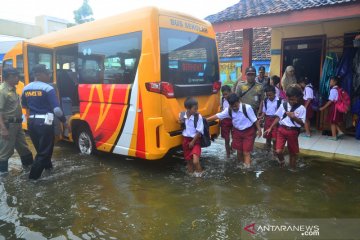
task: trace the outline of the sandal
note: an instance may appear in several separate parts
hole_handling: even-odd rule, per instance
[[[337,137],[338,138],[344,137],[346,135],[342,132],[338,134]]]
[[[327,138],[327,140],[337,141],[339,139],[336,137],[331,137]]]

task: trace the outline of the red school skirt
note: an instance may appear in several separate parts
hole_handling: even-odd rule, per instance
[[[277,136],[278,127],[276,126],[274,126],[269,134],[266,135],[265,133],[263,134],[263,138],[267,139],[271,139],[275,140]],[[276,118],[276,116],[265,116],[265,118],[264,133],[267,129],[269,129],[272,124]]]
[[[232,143],[232,148],[239,151],[244,152],[251,152],[253,149],[255,138],[256,129],[255,129],[254,125],[244,130],[239,130],[235,128],[232,129],[232,134],[233,138]]]
[[[327,119],[326,119],[328,123],[333,124],[337,124],[343,122],[343,113],[337,111],[335,107],[335,103],[334,102],[330,105],[328,115],[327,114]]]
[[[197,140],[194,145],[192,149],[189,148],[189,143],[194,139],[190,137],[183,137],[183,144],[182,144],[184,155],[185,160],[188,161],[192,160],[194,154],[198,156],[199,158],[201,155],[201,146],[200,139]]]
[[[314,110],[313,110],[311,102],[310,103],[306,109],[306,120],[311,120],[311,118],[312,118],[314,114]]]
[[[224,118],[226,119],[221,120],[220,124],[221,130],[221,137],[225,139],[226,140],[230,140],[230,136],[231,130],[233,126],[232,123],[232,119],[228,118]]]

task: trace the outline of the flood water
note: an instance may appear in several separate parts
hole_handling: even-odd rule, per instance
[[[146,161],[105,154],[90,156],[80,155],[72,144],[62,142],[56,145],[53,158],[54,172],[38,181],[28,181],[28,172],[21,172],[21,167],[16,155],[10,160],[10,174],[0,176],[0,239],[231,239],[242,239],[244,226],[258,219],[267,220],[275,219],[312,218],[330,219],[337,218],[360,218],[360,165],[303,157],[299,161],[299,168],[295,171],[279,168],[266,151],[257,149],[254,157],[255,168],[247,172],[236,167],[234,154],[231,159],[226,159],[222,141],[218,139],[211,147],[203,151],[202,163],[206,170],[206,176],[200,179],[187,175],[180,153],[161,161]],[[266,234],[252,239],[267,239]]]

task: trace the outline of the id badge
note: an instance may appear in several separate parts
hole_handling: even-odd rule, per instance
[[[45,118],[44,123],[46,125],[52,125],[54,118],[54,114],[52,113],[47,113]]]
[[[259,99],[260,98],[256,95],[255,97],[254,95],[254,100],[257,102]]]

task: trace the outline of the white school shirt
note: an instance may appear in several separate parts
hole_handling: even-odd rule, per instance
[[[328,100],[331,101],[336,102],[338,99],[338,87],[336,86],[332,88],[331,88]]]
[[[276,113],[274,114],[280,118],[280,120],[279,124],[282,125],[289,127],[300,127],[302,126],[294,121],[294,122],[287,116],[283,119],[282,119],[285,113],[285,110],[283,105],[282,103]],[[295,117],[300,118],[302,122],[305,123],[306,117],[306,108],[302,105],[301,105],[294,111]],[[289,103],[287,105],[287,111],[288,113],[291,109],[291,107]],[[294,124],[295,122],[295,125]]]
[[[252,126],[257,120],[257,118],[251,106],[247,104],[245,104],[246,110],[248,117],[248,118],[243,114],[242,109],[242,104],[244,103],[240,103],[238,112],[232,111],[232,121],[233,127],[234,127],[239,130],[244,130]],[[231,118],[229,114],[229,112],[228,107],[221,112],[216,114],[216,116],[220,119]]]
[[[185,119],[185,128],[182,133],[183,136],[185,137],[189,137],[194,138],[197,133],[199,133],[203,134],[204,132],[203,119],[201,115],[202,114],[198,114],[199,118],[198,116],[197,128],[195,130],[194,123],[194,115],[191,115],[190,118],[187,118],[187,114],[186,113],[184,117]]]
[[[279,98],[277,97],[276,96],[272,102],[270,99],[267,99],[267,108],[265,108],[265,104],[264,102],[263,107],[262,111],[266,114],[264,115],[270,116],[274,116],[277,110],[277,105]]]
[[[228,108],[230,106],[228,101],[226,101],[228,100],[224,98],[222,105],[222,109]]]
[[[275,94],[276,98],[280,98],[280,89],[279,88],[275,86],[275,92],[276,90]]]
[[[309,84],[305,86],[303,93],[304,94],[303,98],[306,102],[306,100],[310,100],[314,98],[314,93],[312,87],[312,86],[313,85]]]

